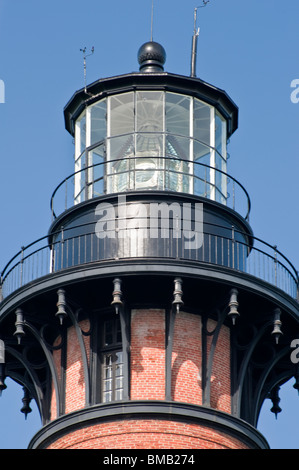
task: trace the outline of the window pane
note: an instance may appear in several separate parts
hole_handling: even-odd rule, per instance
[[[137,140],[136,157],[143,157],[164,156],[164,147],[163,134],[159,133],[155,133],[139,133],[137,136]]]
[[[107,160],[111,162],[107,164],[107,191],[110,193],[125,191],[130,189],[129,176],[130,166],[131,164],[130,157],[134,154],[133,135],[125,136],[109,139],[108,146]],[[133,159],[132,164],[135,164]]]
[[[137,92],[137,132],[163,132],[163,123],[164,119],[163,104],[163,92],[146,92]]]
[[[108,402],[114,400],[118,400],[122,399],[123,393],[123,356],[121,351],[104,354],[103,359],[103,367],[102,388],[103,402]]]
[[[182,192],[190,192],[190,185],[191,179],[189,163],[181,160],[169,159],[166,162],[166,171],[165,173],[166,177],[166,181],[165,188],[171,191]]]
[[[89,182],[92,186],[92,192],[91,197],[96,197],[102,195],[104,192],[104,145],[101,145],[89,152],[89,166],[92,166],[92,168],[89,168]]]
[[[217,151],[215,155],[215,160],[216,168],[220,171],[216,172],[216,200],[224,204],[226,203],[227,191],[227,176],[220,172],[226,172],[226,121],[216,111],[215,122],[215,145]]]
[[[188,138],[180,137],[171,135],[167,135],[166,142],[166,155],[167,157],[171,156],[175,156],[181,159],[185,160],[189,160],[190,158],[190,139]]]
[[[116,361],[119,366],[119,367],[122,371],[123,358],[123,354],[122,351],[118,351],[116,354]]]
[[[104,392],[103,395],[103,402],[106,403],[111,402],[112,400],[112,392]]]
[[[117,343],[121,343],[122,339],[121,330],[121,326],[119,318],[117,318],[116,323],[116,341]]]
[[[106,112],[107,114],[106,105],[106,100],[102,100],[91,107],[91,145],[97,142],[99,142],[106,138]]]
[[[166,93],[166,132],[174,134],[190,136],[190,106],[191,98],[186,96],[172,93]]]
[[[124,372],[123,369],[123,354],[122,350],[119,350],[121,342],[121,328],[119,315],[108,319],[103,324],[103,331],[101,352],[100,356],[101,360],[101,398],[103,402],[108,402],[122,399],[123,395],[124,380],[123,377]]]
[[[111,320],[104,322],[104,345],[107,346],[113,343],[113,321]]]
[[[215,127],[216,125],[215,134],[215,143],[216,149],[221,156],[225,159],[226,159],[226,122],[216,111],[215,122]]]
[[[80,123],[80,153],[81,153],[85,150],[86,146],[86,116],[84,115],[81,120]]]
[[[130,92],[131,93],[120,94],[109,98],[110,107],[109,124],[109,134],[110,136],[126,134],[127,133],[134,133],[134,94]]]
[[[116,353],[116,358],[115,379],[115,399],[117,400],[121,400],[123,395],[123,353],[120,351]]]
[[[74,189],[74,203],[77,204],[83,201],[84,201],[85,191],[84,193],[85,185],[85,172],[84,168],[86,163],[85,162],[85,151],[84,153],[80,155],[80,157],[76,160],[75,165]]]
[[[205,104],[199,100],[194,99],[194,138],[199,140],[209,145],[210,145],[210,107]]]

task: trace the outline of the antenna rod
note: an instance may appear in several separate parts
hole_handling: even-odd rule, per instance
[[[86,94],[87,92],[86,75],[86,58],[94,53],[94,47],[92,47],[91,52],[91,53],[86,55],[86,46],[84,49],[80,49],[81,53],[82,51],[84,55],[83,57],[84,63],[84,88]]]
[[[154,7],[154,0],[152,0],[152,4],[151,17],[151,43],[153,40],[153,23]]]
[[[196,77],[196,71],[197,51],[197,47],[198,39],[200,28],[196,28],[197,18],[197,10],[206,6],[209,2],[209,0],[203,0],[203,5],[199,6],[194,9],[194,31],[192,39],[192,43],[191,62],[191,77]]]
[[[199,32],[199,27],[196,31],[197,10],[197,8],[195,8],[194,11],[194,31],[192,40],[192,44],[191,63],[191,77],[196,77],[196,69],[197,51],[197,47]]]

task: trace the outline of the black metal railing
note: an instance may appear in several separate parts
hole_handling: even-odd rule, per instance
[[[221,170],[197,161],[179,159],[172,156],[135,157],[131,156],[107,161],[84,167],[68,176],[57,186],[52,195],[50,205],[53,220],[63,212],[76,204],[102,195],[139,190],[144,187],[147,191],[153,189],[163,191],[181,192],[200,196],[220,203],[238,212],[248,222],[251,205],[250,198],[245,188],[235,178]],[[138,184],[138,179],[153,174],[156,178],[156,185],[150,186]],[[138,167],[138,163],[147,162],[150,158],[161,166],[155,169]]]
[[[201,240],[200,245],[195,249],[186,248],[183,238],[175,237],[171,228],[169,238],[149,240],[140,235],[137,229],[118,240],[114,237],[98,238],[94,225],[87,224],[64,229],[51,234],[51,243],[48,236],[43,237],[23,248],[12,258],[1,273],[1,284],[2,298],[6,297],[18,289],[44,276],[78,266],[112,260],[139,259],[171,259],[181,263],[186,260],[201,263],[226,267],[227,269],[245,273],[276,287],[295,299],[298,294],[298,273],[290,262],[277,248],[253,236],[247,243],[247,235],[233,228],[223,227],[221,234],[213,229],[198,234]]]

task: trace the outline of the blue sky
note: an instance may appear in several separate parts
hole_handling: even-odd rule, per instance
[[[138,70],[137,51],[142,44],[150,39],[151,15],[151,0],[116,0],[108,2],[96,0],[50,0],[0,0],[0,79],[5,83],[5,103],[0,103],[0,221],[0,269],[21,247],[46,234],[51,221],[49,205],[52,192],[62,179],[73,172],[73,145],[71,136],[64,130],[63,108],[74,92],[84,86],[82,47],[95,48],[95,54],[87,59],[87,83],[101,78]],[[299,0],[282,1],[278,0],[211,0],[207,7],[199,10],[200,33],[198,47],[197,76],[205,81],[225,90],[239,107],[239,128],[231,138],[228,149],[230,154],[228,171],[245,186],[251,197],[252,207],[250,222],[256,236],[278,247],[299,270],[298,229],[299,119],[299,105],[291,101],[291,82],[299,77],[298,45],[299,41]],[[190,74],[190,55],[194,8],[203,3],[189,0],[155,0],[153,39],[161,43],[167,51],[166,71],[186,75]],[[299,419],[299,398],[290,381],[281,391],[281,407],[283,411],[276,420],[270,410],[271,402],[267,400],[261,414],[259,426],[272,448],[299,448],[299,437],[296,425]],[[36,408],[26,421],[19,411],[21,407],[22,390],[9,381],[9,386],[0,399],[0,448],[26,448],[31,437],[41,426]]]

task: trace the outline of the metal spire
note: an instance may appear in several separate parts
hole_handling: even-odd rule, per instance
[[[80,49],[80,50],[83,54],[84,68],[84,86],[85,92],[87,92],[86,77],[86,58],[94,53],[94,47],[92,47],[91,52],[90,54],[86,54],[86,46],[84,49]]]
[[[208,4],[210,0],[203,0],[203,5],[197,6],[194,10],[194,29],[192,41],[192,45],[191,64],[191,77],[196,77],[196,69],[197,49],[197,45],[200,28],[197,28],[196,24],[197,22],[197,10],[200,8],[204,8]]]
[[[153,29],[154,13],[154,0],[152,0],[151,15],[151,38],[150,40],[152,43],[153,39]]]

